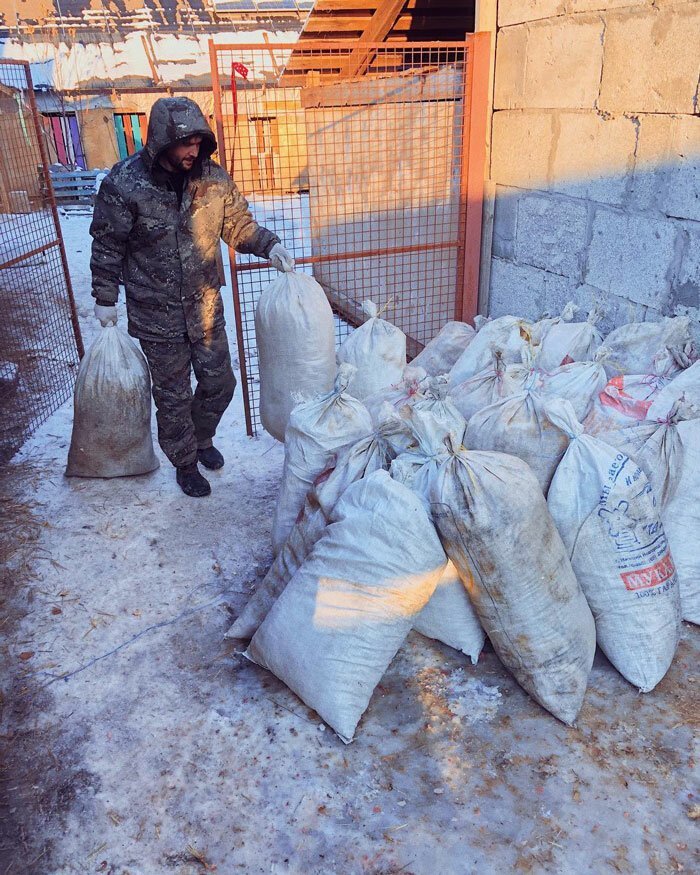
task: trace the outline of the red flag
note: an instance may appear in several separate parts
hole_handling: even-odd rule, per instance
[[[240,75],[247,80],[249,71],[242,63],[238,62],[234,62],[232,65],[232,72],[238,73]]]

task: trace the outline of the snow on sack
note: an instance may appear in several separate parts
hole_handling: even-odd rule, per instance
[[[350,742],[375,688],[431,595],[444,571],[446,557],[422,501],[408,489],[392,480],[385,471],[379,471],[350,486],[334,508],[332,521],[301,568],[294,575],[256,633],[245,655],[280,678],[346,742]]]
[[[661,507],[661,518],[676,568],[679,582],[682,619],[700,625],[700,421],[698,409],[680,403],[671,413],[667,422],[660,425],[642,447],[637,457],[640,465],[648,475]]]
[[[513,316],[504,316],[484,323],[471,342],[450,371],[449,378],[450,387],[456,386],[487,368],[491,364],[494,347],[500,349],[505,363],[521,363],[522,355],[530,340],[530,323]]]
[[[524,461],[500,453],[476,452],[454,447],[431,480],[430,495],[432,515],[448,555],[467,584],[470,600],[499,658],[531,696],[565,724],[572,724],[580,710],[595,652],[595,630],[592,615],[574,575],[565,548],[548,511],[537,479]]]
[[[537,391],[528,389],[523,392],[503,399],[474,414],[469,421],[465,435],[465,445],[471,449],[502,452],[517,456],[529,464],[540,485],[542,491],[545,495],[554,472],[568,445],[567,435],[553,423],[548,414],[551,401],[542,397]]]
[[[429,376],[438,376],[449,372],[476,334],[475,329],[466,323],[455,321],[450,321],[444,325],[440,331],[412,361],[412,366],[423,368]]]
[[[669,378],[680,370],[669,355],[667,350],[683,351],[692,341],[689,317],[667,317],[657,322],[631,323],[620,327],[612,331],[605,339],[605,346],[611,352],[605,363],[608,377],[629,374],[661,374],[667,368]]]
[[[598,644],[620,673],[643,692],[651,691],[664,676],[671,664],[680,635],[680,600],[676,571],[651,485],[641,468],[627,456],[584,432],[568,404],[560,402],[549,414],[569,433],[571,443],[553,479],[548,496],[548,506],[566,545],[574,570],[595,618]]]
[[[80,363],[74,393],[74,419],[66,472],[66,476],[109,478],[145,474],[159,467],[153,448],[151,426],[151,387],[149,370],[145,358],[127,334],[115,326],[108,326],[102,329]]]
[[[255,328],[259,362],[260,386],[260,414],[263,427],[279,441],[284,441],[286,428],[296,395],[309,396],[327,392],[332,388],[336,373],[334,319],[330,305],[322,288],[312,277],[300,272],[283,272],[263,290],[255,311]]]
[[[401,330],[389,322],[379,318],[379,308],[371,301],[364,301],[361,309],[370,317],[349,335],[337,351],[338,364],[347,363],[352,364],[357,369],[349,387],[349,392],[355,397],[362,400],[384,388],[396,383],[401,379],[406,363],[406,336]]]
[[[354,370],[353,366],[347,364],[340,367],[333,390],[320,398],[302,401],[292,410],[285,437],[285,457],[280,492],[274,514],[272,536],[274,553],[278,553],[292,529],[303,504],[307,493],[317,476],[327,468],[337,452],[372,431],[372,422],[368,412],[362,403],[346,392]]]
[[[602,336],[595,326],[602,314],[598,309],[594,307],[588,315],[587,321],[578,323],[563,320],[553,323],[544,334],[537,353],[537,366],[546,371],[550,371],[563,365],[573,362],[590,361],[602,342]]]
[[[307,557],[327,526],[333,509],[349,485],[377,470],[388,468],[391,460],[408,446],[412,439],[408,424],[389,409],[383,422],[371,433],[361,438],[343,451],[316,479],[305,500],[302,512],[264,579],[260,583],[241,614],[230,628],[225,637],[249,641],[286,585]]]

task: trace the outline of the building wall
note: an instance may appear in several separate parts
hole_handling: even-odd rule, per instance
[[[572,298],[585,309],[598,302],[607,310],[605,327],[690,311],[697,318],[700,290],[700,3],[675,0],[499,0],[490,176],[496,192],[489,300],[490,315],[512,312],[532,316],[558,310]]]

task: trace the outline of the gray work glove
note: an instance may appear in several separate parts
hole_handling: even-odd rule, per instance
[[[274,268],[281,272],[289,272],[294,270],[295,264],[294,258],[291,255],[280,243],[276,243],[271,249],[269,253],[269,260]]]
[[[100,323],[104,327],[117,324],[117,309],[115,305],[111,305],[107,306],[96,303],[94,307],[94,313],[95,317]]]

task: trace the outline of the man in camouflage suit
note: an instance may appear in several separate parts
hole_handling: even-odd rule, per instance
[[[222,467],[225,459],[212,443],[217,426],[232,397],[236,383],[231,364],[221,299],[220,238],[238,251],[269,259],[277,270],[292,270],[295,264],[275,234],[255,223],[246,202],[227,173],[210,158],[217,143],[198,105],[185,97],[156,100],[150,116],[145,149],[115,165],[100,186],[90,230],[93,240],[91,264],[96,316],[103,326],[117,323],[116,305],[120,282],[125,286],[129,333],[139,340],[151,371],[160,445],[177,470],[177,482],[188,496],[208,496],[211,487],[198,468],[198,461],[211,470]],[[193,396],[191,386],[191,369],[198,382]]]

